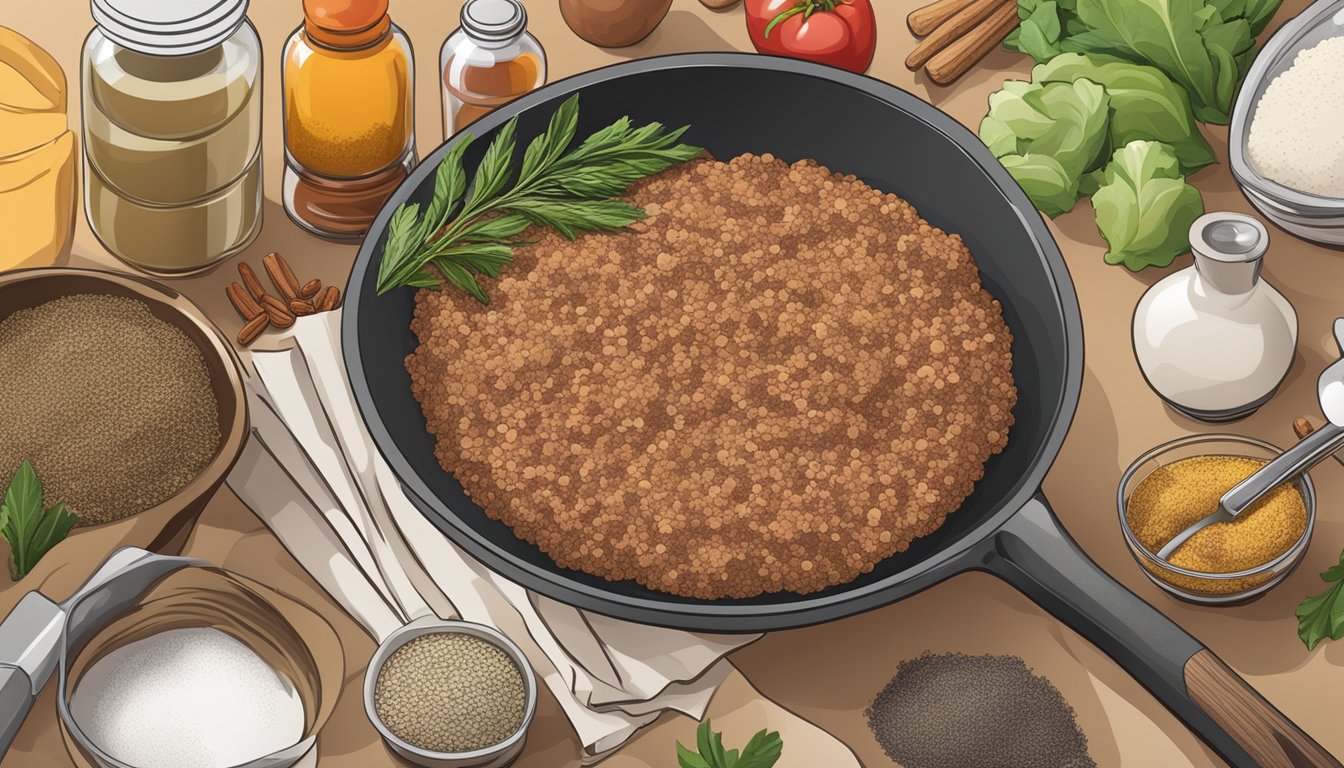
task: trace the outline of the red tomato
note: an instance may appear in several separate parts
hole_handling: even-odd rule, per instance
[[[749,37],[758,52],[814,61],[861,73],[870,66],[876,45],[875,15],[869,0],[746,0],[746,15]]]

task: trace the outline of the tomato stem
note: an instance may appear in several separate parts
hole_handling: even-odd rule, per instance
[[[805,20],[818,11],[834,11],[839,4],[852,4],[853,0],[796,0],[794,6],[776,15],[764,29],[763,38],[768,39],[773,28],[792,16],[802,13]]]

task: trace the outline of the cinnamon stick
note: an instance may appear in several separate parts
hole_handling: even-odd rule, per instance
[[[926,70],[931,80],[940,85],[950,84],[962,75],[972,66],[1000,44],[1019,23],[1015,0],[992,11],[991,15],[964,35],[929,59]]]
[[[949,18],[918,44],[905,60],[905,64],[909,70],[914,71],[922,67],[945,48],[954,43],[961,42],[964,36],[976,29],[978,24],[992,14],[1001,14],[1006,10],[1011,11],[1012,16],[1016,20],[1016,0],[973,0],[969,5]]]
[[[907,17],[907,24],[913,34],[922,37],[934,31],[937,27],[957,13],[969,6],[975,0],[938,0],[911,12]]]

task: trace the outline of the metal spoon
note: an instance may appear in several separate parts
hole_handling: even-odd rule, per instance
[[[1325,369],[1318,379],[1318,400],[1328,422],[1225,493],[1220,499],[1217,509],[1181,532],[1159,550],[1157,557],[1165,562],[1183,544],[1197,532],[1216,522],[1229,522],[1283,482],[1296,478],[1344,447],[1344,359],[1340,359]],[[1334,321],[1333,332],[1340,351],[1344,357],[1344,317]]]

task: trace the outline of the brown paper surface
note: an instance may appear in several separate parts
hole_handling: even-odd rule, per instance
[[[1267,596],[1247,606],[1211,609],[1177,602],[1149,582],[1124,548],[1112,499],[1120,474],[1134,456],[1180,434],[1220,431],[1174,414],[1146,387],[1134,361],[1130,338],[1132,310],[1142,292],[1170,269],[1134,275],[1104,263],[1091,209],[1086,202],[1050,224],[1075,280],[1082,305],[1087,349],[1083,395],[1069,437],[1045,484],[1046,495],[1068,530],[1103,568],[1198,637],[1331,752],[1344,756],[1344,730],[1337,727],[1339,691],[1344,689],[1344,642],[1323,645],[1309,654],[1298,639],[1293,609],[1302,598],[1323,588],[1317,574],[1336,560],[1344,543],[1344,470],[1329,461],[1312,472],[1320,500],[1317,533],[1301,567]],[[1222,763],[1117,665],[1007,585],[980,573],[957,577],[897,604],[832,624],[772,634],[732,656],[745,679],[732,679],[711,704],[710,714],[735,730],[724,738],[734,744],[783,714],[768,710],[753,690],[833,732],[872,768],[891,765],[867,730],[862,711],[903,659],[927,650],[1019,654],[1073,703],[1100,766],[1216,766]],[[384,748],[364,716],[359,686],[374,645],[319,589],[226,489],[206,510],[185,550],[292,595],[317,609],[334,626],[344,646],[345,686],[319,742],[322,768],[364,768],[403,765]],[[343,284],[356,250],[304,236],[285,216],[279,202],[282,161],[279,59],[284,40],[301,20],[298,0],[254,0],[250,13],[266,48],[264,136],[265,222],[261,235],[247,251],[206,275],[174,281],[233,337],[241,324],[222,293],[240,259],[258,267],[265,252],[281,250],[301,277]],[[1341,310],[1335,286],[1344,285],[1344,261],[1339,252],[1299,241],[1273,226],[1263,275],[1295,304],[1301,328],[1297,357],[1282,390],[1265,408],[1229,429],[1283,445],[1291,441],[1293,416],[1316,415],[1314,378],[1335,354],[1329,323]],[[686,51],[750,50],[740,7],[712,12],[694,0],[675,0],[667,18],[646,40],[631,48],[607,51],[583,43],[563,23],[556,0],[526,0],[531,29],[548,51],[551,80],[630,58]],[[943,88],[905,70],[902,61],[914,43],[903,18],[917,3],[879,2],[877,58],[868,74],[912,91],[974,128],[986,110],[986,97],[1008,77],[1027,78],[1030,59],[995,50],[952,87]],[[456,26],[460,1],[392,0],[391,15],[409,34],[416,51],[417,136],[422,155],[442,140],[437,66],[439,45]],[[87,2],[8,3],[2,20],[54,54],[71,82],[77,82],[80,47],[92,24]],[[25,590],[41,584],[59,599],[75,588],[116,543],[117,536],[88,530],[58,547],[24,583],[0,591],[0,611],[10,609]],[[55,723],[54,699],[48,687],[0,768],[70,768]],[[554,701],[545,691],[519,768],[566,768],[577,765],[578,748]],[[687,718],[667,715],[606,763],[619,768],[674,766],[674,740],[693,738],[695,724]],[[1223,161],[1192,176],[1209,210],[1252,211],[1226,167],[1226,127],[1206,126],[1204,131]],[[115,266],[78,215],[72,264]],[[1270,30],[1308,5],[1306,0],[1286,0]],[[809,754],[809,744],[788,744],[784,752]],[[71,126],[78,126],[79,100],[71,100]]]

